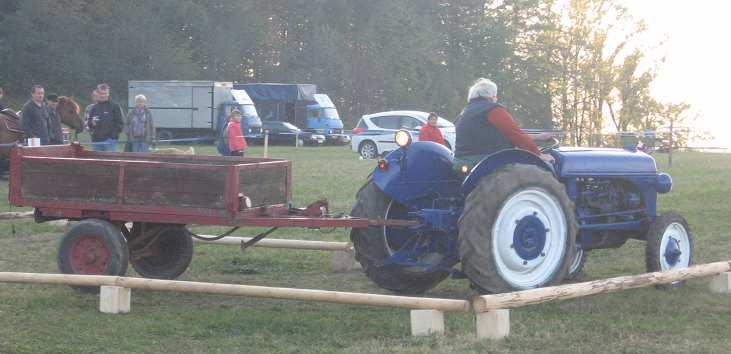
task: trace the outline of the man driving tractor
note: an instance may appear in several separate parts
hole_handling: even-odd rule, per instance
[[[550,162],[554,160],[551,155],[541,153],[533,139],[544,140],[551,138],[551,133],[542,133],[532,138],[523,132],[513,118],[507,111],[505,107],[497,103],[497,85],[489,79],[479,78],[470,88],[468,92],[468,104],[458,116],[456,122],[456,141],[454,167],[468,166],[472,167],[480,161],[485,156],[505,149],[518,148],[526,150],[535,154],[545,161]]]

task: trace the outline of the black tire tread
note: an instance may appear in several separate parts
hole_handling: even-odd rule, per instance
[[[355,255],[367,276],[378,285],[383,288],[394,292],[408,294],[419,294],[427,291],[435,286],[450,274],[447,272],[422,272],[404,267],[391,266],[387,267],[378,265],[377,261],[388,257],[388,251],[380,227],[371,227],[364,229],[351,229],[351,237],[355,250]],[[380,219],[385,217],[386,208],[390,199],[369,179],[357,194],[357,202],[351,212],[351,216],[373,219]]]

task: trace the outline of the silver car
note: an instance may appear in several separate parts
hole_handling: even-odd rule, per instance
[[[429,113],[418,111],[390,111],[365,115],[361,118],[356,126],[352,131],[352,135],[351,146],[353,151],[359,153],[362,158],[367,159],[372,159],[398,148],[394,140],[394,133],[400,129],[406,129],[410,131],[415,140],[418,140],[419,129],[427,123]],[[442,117],[438,117],[437,126],[441,132],[450,150],[455,146],[455,125]]]

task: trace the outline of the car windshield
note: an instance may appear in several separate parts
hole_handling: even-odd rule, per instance
[[[286,128],[293,131],[299,131],[300,129],[294,125],[290,123],[286,122],[283,122],[282,125]]]
[[[336,108],[324,108],[323,111],[323,117],[333,119],[338,119],[340,118]]]

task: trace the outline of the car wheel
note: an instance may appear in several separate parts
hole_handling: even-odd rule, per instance
[[[377,147],[375,143],[371,141],[367,140],[367,141],[362,142],[359,148],[359,152],[362,158],[367,159],[373,159],[377,157],[378,153]]]

